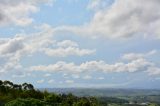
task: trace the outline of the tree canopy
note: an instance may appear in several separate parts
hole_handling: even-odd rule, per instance
[[[19,84],[15,84],[12,82],[8,81],[4,81],[0,80],[0,106],[98,106],[98,101],[97,103],[96,99],[84,97],[78,97],[71,94],[72,93],[66,94],[60,94],[50,93],[45,90],[46,91],[40,91],[36,89],[35,89],[33,85],[28,83]]]

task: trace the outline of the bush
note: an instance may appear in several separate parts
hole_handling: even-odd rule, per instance
[[[7,106],[46,106],[45,102],[35,99],[29,98],[27,99],[17,99],[10,102],[4,105]]]

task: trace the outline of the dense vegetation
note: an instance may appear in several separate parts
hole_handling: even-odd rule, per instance
[[[158,95],[152,95],[148,96],[144,95],[138,96],[113,96],[107,97],[107,94],[106,96],[96,97],[97,98],[90,96],[77,96],[73,95],[70,93],[49,93],[48,91],[44,90],[42,91],[35,89],[33,85],[31,84],[26,83],[20,84],[15,84],[9,81],[1,81],[0,79],[0,106],[160,106],[160,96]]]
[[[43,91],[35,90],[33,85],[31,84],[26,83],[20,84],[15,84],[9,81],[1,81],[0,79],[0,106],[98,106],[98,104],[97,100],[93,97],[77,97],[71,94],[72,93],[65,95],[67,94],[62,94],[48,93],[47,91]]]

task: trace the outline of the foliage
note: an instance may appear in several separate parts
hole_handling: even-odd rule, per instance
[[[17,99],[7,103],[7,104],[4,105],[6,106],[46,106],[45,102],[41,101],[37,99],[30,98],[28,99]]]
[[[87,97],[77,97],[71,94],[72,93],[66,94],[61,94],[49,93],[45,90],[44,92],[37,90],[35,90],[33,85],[31,84],[26,83],[20,84],[15,84],[9,81],[1,81],[0,79],[0,106],[35,106],[98,106],[98,103],[95,98],[91,97],[85,98]]]
[[[107,97],[97,97],[97,98],[89,96],[76,96],[70,93],[66,94],[62,94],[50,93],[46,90],[44,91],[40,91],[34,88],[35,87],[31,84],[26,83],[20,84],[15,84],[9,81],[1,81],[0,79],[0,106],[160,106],[160,97],[159,95],[141,96],[125,96]]]

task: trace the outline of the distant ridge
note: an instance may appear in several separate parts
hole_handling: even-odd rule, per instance
[[[160,95],[160,90],[154,89],[126,89],[118,88],[120,89],[116,88],[118,89],[114,88],[113,89],[111,88],[46,88],[46,90],[50,91],[48,92],[62,93],[69,94],[67,93],[72,93],[77,96],[102,96],[104,97],[111,96],[115,97],[113,96],[140,96],[145,95],[143,96],[150,95]],[[45,88],[40,88],[40,90],[45,90]]]

